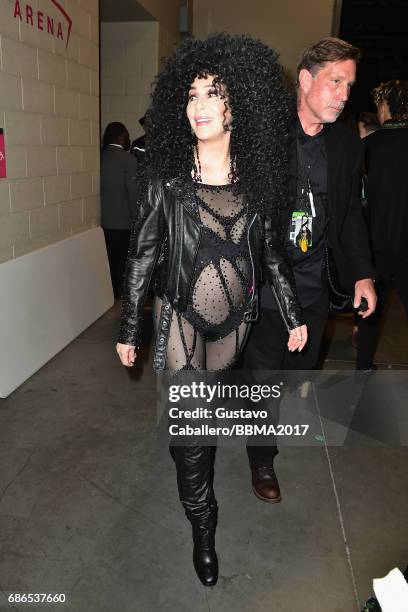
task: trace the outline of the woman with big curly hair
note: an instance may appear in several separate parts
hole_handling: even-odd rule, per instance
[[[276,53],[260,42],[249,37],[215,34],[203,41],[190,39],[181,44],[170,58],[156,80],[150,108],[147,113],[148,139],[146,153],[146,192],[133,228],[124,285],[121,327],[117,351],[124,366],[133,365],[140,342],[144,301],[154,276],[154,312],[156,339],[154,366],[156,370],[227,370],[235,364],[243,348],[252,321],[256,320],[258,287],[262,272],[273,288],[288,330],[290,350],[301,350],[306,342],[307,333],[296,297],[292,274],[278,241],[275,225],[278,210],[285,198],[288,128],[293,108],[290,94],[286,91]],[[193,528],[193,561],[198,577],[205,586],[215,585],[218,577],[218,562],[214,546],[217,506],[212,486],[214,448],[192,443],[171,448],[175,462],[180,499]]]

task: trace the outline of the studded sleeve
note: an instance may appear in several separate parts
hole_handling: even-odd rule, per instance
[[[131,233],[129,250],[124,279],[122,295],[122,312],[118,342],[132,346],[140,347],[142,334],[143,310],[145,301],[160,250],[160,246],[165,232],[165,227],[163,209],[163,190],[160,182],[150,182],[142,199],[138,213],[133,222]]]

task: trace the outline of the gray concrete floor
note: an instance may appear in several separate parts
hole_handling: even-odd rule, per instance
[[[241,448],[220,447],[217,454],[215,487],[220,509],[217,539],[221,577],[216,588],[206,589],[197,580],[191,562],[191,535],[177,498],[173,463],[155,428],[155,380],[151,370],[148,344],[133,372],[121,367],[113,349],[118,317],[117,306],[105,315],[7,399],[0,401],[0,591],[26,593],[65,593],[68,603],[50,608],[79,612],[290,612],[357,612],[371,593],[372,578],[384,575],[396,565],[403,570],[408,562],[406,518],[408,509],[407,448],[283,448],[275,463],[282,487],[283,501],[274,507],[259,501],[252,494],[246,455]],[[383,367],[408,368],[406,325],[399,303],[392,302],[377,357]],[[353,355],[349,340],[351,321],[346,319],[330,322],[331,338],[325,368],[353,369]],[[14,605],[13,610],[49,610],[50,607]]]

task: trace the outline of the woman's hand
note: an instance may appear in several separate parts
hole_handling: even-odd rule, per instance
[[[117,343],[116,348],[118,354],[123,365],[127,367],[133,366],[137,355],[135,351],[135,347],[134,346]]]
[[[307,328],[306,324],[301,326],[294,329],[289,332],[289,339],[287,344],[289,351],[293,352],[296,350],[301,351],[304,347],[307,341],[308,335]]]

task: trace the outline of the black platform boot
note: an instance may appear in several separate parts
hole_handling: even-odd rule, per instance
[[[213,507],[211,516],[207,519],[192,523],[193,543],[194,543],[193,556],[193,563],[198,577],[204,586],[213,586],[217,583],[218,577],[218,561],[215,549],[216,513],[216,507]]]

